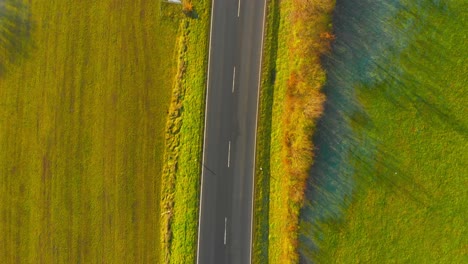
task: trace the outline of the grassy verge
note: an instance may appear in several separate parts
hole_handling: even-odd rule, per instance
[[[20,16],[19,23],[24,18],[29,20],[21,30],[30,30],[31,48],[26,55],[17,56],[3,65],[3,74],[0,78],[0,220],[0,259],[6,263],[156,263],[159,258],[160,184],[163,159],[165,123],[176,66],[174,62],[177,22],[160,14],[160,1],[88,1],[32,0],[26,5],[30,13],[25,17]],[[13,43],[23,43],[21,37],[14,28],[6,31]],[[1,35],[1,45],[5,44],[5,35]],[[25,52],[17,49],[12,54]]]
[[[253,263],[268,263],[268,255],[269,243],[268,239],[269,233],[269,220],[270,172],[270,157],[272,117],[272,110],[274,94],[274,86],[276,75],[276,60],[278,44],[279,10],[279,0],[270,0],[267,7],[266,30],[264,38],[262,74],[261,79],[261,89],[259,109],[259,115],[257,131],[257,143],[256,164],[254,208],[255,208],[254,217],[253,254]]]
[[[206,85],[206,74],[211,1],[193,1],[194,11],[191,16],[185,17],[181,24],[182,37],[179,41],[179,64],[177,78],[173,93],[166,133],[166,143],[165,166],[163,174],[162,203],[163,212],[161,216],[163,220],[161,236],[162,246],[162,263],[195,263],[198,220],[199,188],[201,168],[201,158],[203,138],[204,104]]]
[[[254,243],[254,263],[298,263],[297,247],[298,243],[299,211],[302,205],[308,171],[313,161],[312,135],[315,127],[315,121],[321,113],[324,98],[320,91],[326,77],[320,63],[320,55],[327,51],[332,36],[328,34],[330,13],[333,7],[334,1],[316,1],[305,4],[298,1],[270,1],[269,3],[261,93],[260,116],[258,135],[255,226]]]
[[[359,138],[354,139],[360,144],[365,140],[373,142],[376,151],[364,150],[369,156],[353,154],[355,190],[349,207],[343,208],[343,218],[324,221],[321,225],[321,233],[317,242],[320,249],[314,256],[314,263],[466,263],[468,253],[467,212],[467,136],[468,120],[466,114],[467,95],[466,90],[468,49],[466,45],[468,23],[466,13],[468,7],[466,1],[455,0],[446,2],[422,1],[401,1],[396,5],[372,5],[349,2],[349,6],[342,6],[342,17],[346,15],[348,20],[340,22],[343,35],[337,33],[337,43],[341,52],[335,56],[338,65],[345,65],[350,71],[340,70],[341,77],[353,73],[351,85],[355,88],[366,113],[359,122],[352,125]],[[368,47],[368,49],[355,50],[356,58],[339,56],[351,52],[353,47]],[[366,73],[354,71],[364,61],[371,62],[360,69]],[[361,19],[360,15],[372,14],[372,20]],[[379,46],[385,46],[384,52],[372,50]],[[381,19],[382,14],[392,14],[392,18]],[[357,36],[349,39],[349,34]],[[380,36],[376,40],[371,36]]]

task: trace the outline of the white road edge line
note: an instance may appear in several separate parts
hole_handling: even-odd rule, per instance
[[[231,141],[229,141],[228,152],[228,167],[230,167],[230,163],[231,149]]]
[[[212,47],[212,30],[213,24],[214,4],[215,0],[212,0],[211,7],[210,30],[210,35],[208,55],[207,79],[206,93],[205,98],[205,109],[204,132],[203,146],[202,161],[202,168],[200,186],[199,213],[198,229],[197,244],[197,258],[196,263],[199,264],[200,258],[200,237],[201,231],[200,233],[201,223],[201,212],[203,197],[203,183],[204,177],[203,177],[205,169],[204,165],[205,157],[206,130],[208,107],[208,103],[210,72],[211,49]]]
[[[224,245],[226,245],[227,233],[227,217],[225,217],[224,233]]]
[[[252,184],[252,200],[251,225],[250,248],[250,254],[249,263],[252,264],[252,258],[253,236],[254,213],[255,190],[255,180],[256,158],[256,148],[258,124],[258,116],[260,96],[261,78],[263,58],[264,34],[266,14],[267,0],[264,0],[264,10],[263,19],[262,34],[261,49],[261,53],[259,69],[259,77],[257,93],[257,104],[255,128],[254,147],[254,158]]]
[[[241,16],[240,15],[240,6],[241,2],[240,4],[241,0],[238,0],[238,6],[237,17]]]
[[[233,74],[232,89],[232,93],[234,93],[235,89],[235,83],[236,71],[236,67],[234,67]]]

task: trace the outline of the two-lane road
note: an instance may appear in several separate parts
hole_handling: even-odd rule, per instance
[[[197,264],[221,264],[225,263],[242,264],[251,262],[254,175],[255,155],[255,146],[261,60],[266,2],[262,0],[213,0],[212,11],[205,126],[199,224],[197,259]]]

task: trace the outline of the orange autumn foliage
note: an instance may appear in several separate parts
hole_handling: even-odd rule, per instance
[[[281,251],[281,263],[297,263],[299,257],[297,252],[299,224],[299,211],[304,201],[304,195],[310,168],[313,162],[314,150],[312,138],[315,128],[315,123],[322,113],[325,96],[321,91],[326,79],[326,75],[320,63],[320,57],[329,52],[331,43],[334,39],[334,35],[330,32],[329,19],[334,6],[334,0],[292,0],[287,18],[292,30],[287,42],[289,62],[294,62],[294,67],[290,70],[286,86],[286,97],[284,101],[282,147],[282,159],[286,174],[287,182],[284,186],[282,191],[288,206],[288,215],[283,216],[285,220],[283,229],[285,237],[284,247]]]

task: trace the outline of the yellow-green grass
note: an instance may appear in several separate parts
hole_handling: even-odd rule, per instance
[[[367,116],[364,122],[354,123],[354,130],[360,136],[356,139],[359,144],[362,139],[371,140],[375,143],[375,154],[368,158],[362,155],[353,155],[356,187],[350,205],[344,210],[342,219],[332,219],[321,223],[321,238],[315,238],[319,249],[313,256],[316,263],[466,263],[468,258],[467,202],[468,170],[468,121],[466,108],[468,97],[467,93],[468,51],[466,43],[468,32],[467,2],[462,0],[436,2],[432,1],[401,1],[397,18],[380,21],[401,29],[389,34],[400,35],[384,45],[399,47],[400,43],[408,43],[395,55],[395,48],[385,55],[362,52],[361,57],[375,55],[372,59],[377,67],[367,68],[372,77],[382,81],[357,80],[354,84]],[[360,28],[365,33],[371,25],[356,20],[348,22],[351,28]],[[345,45],[352,48],[353,44],[348,38]],[[369,44],[374,46],[383,44],[380,40]],[[370,31],[375,35],[382,32]]]
[[[269,211],[270,181],[269,177],[270,173],[270,157],[272,117],[272,110],[274,94],[274,85],[276,74],[276,60],[278,45],[279,7],[279,1],[275,0],[270,0],[267,4],[267,14],[265,30],[262,64],[261,87],[257,132],[256,165],[255,177],[254,218],[252,258],[253,263],[268,263],[269,238]]]
[[[269,1],[262,81],[256,176],[254,259],[254,263],[298,263],[299,212],[304,198],[305,184],[309,169],[313,161],[312,135],[315,128],[315,120],[321,113],[324,98],[320,91],[326,77],[320,63],[320,55],[327,51],[331,35],[326,33],[329,29],[330,13],[333,7],[334,1],[325,0],[308,2],[305,7],[301,1]]]
[[[117,1],[111,0],[89,1],[34,0],[28,3],[31,25],[31,50],[6,69],[0,80],[0,258],[3,263],[157,263],[159,256],[160,190],[166,117],[176,70],[175,55],[178,21],[163,15],[173,7],[161,5],[159,1]]]
[[[31,41],[31,22],[29,18],[30,14],[29,10],[26,4],[21,1],[15,0],[5,0],[0,3],[0,75],[4,73],[8,67],[13,66],[19,59],[26,57],[30,50],[31,46],[30,39]]]
[[[177,77],[173,92],[166,134],[166,149],[162,193],[162,230],[161,234],[162,254],[162,263],[194,263],[196,256],[199,198],[203,136],[206,80],[208,52],[211,0],[192,1],[195,10],[181,21],[181,36],[179,40],[178,67]]]

